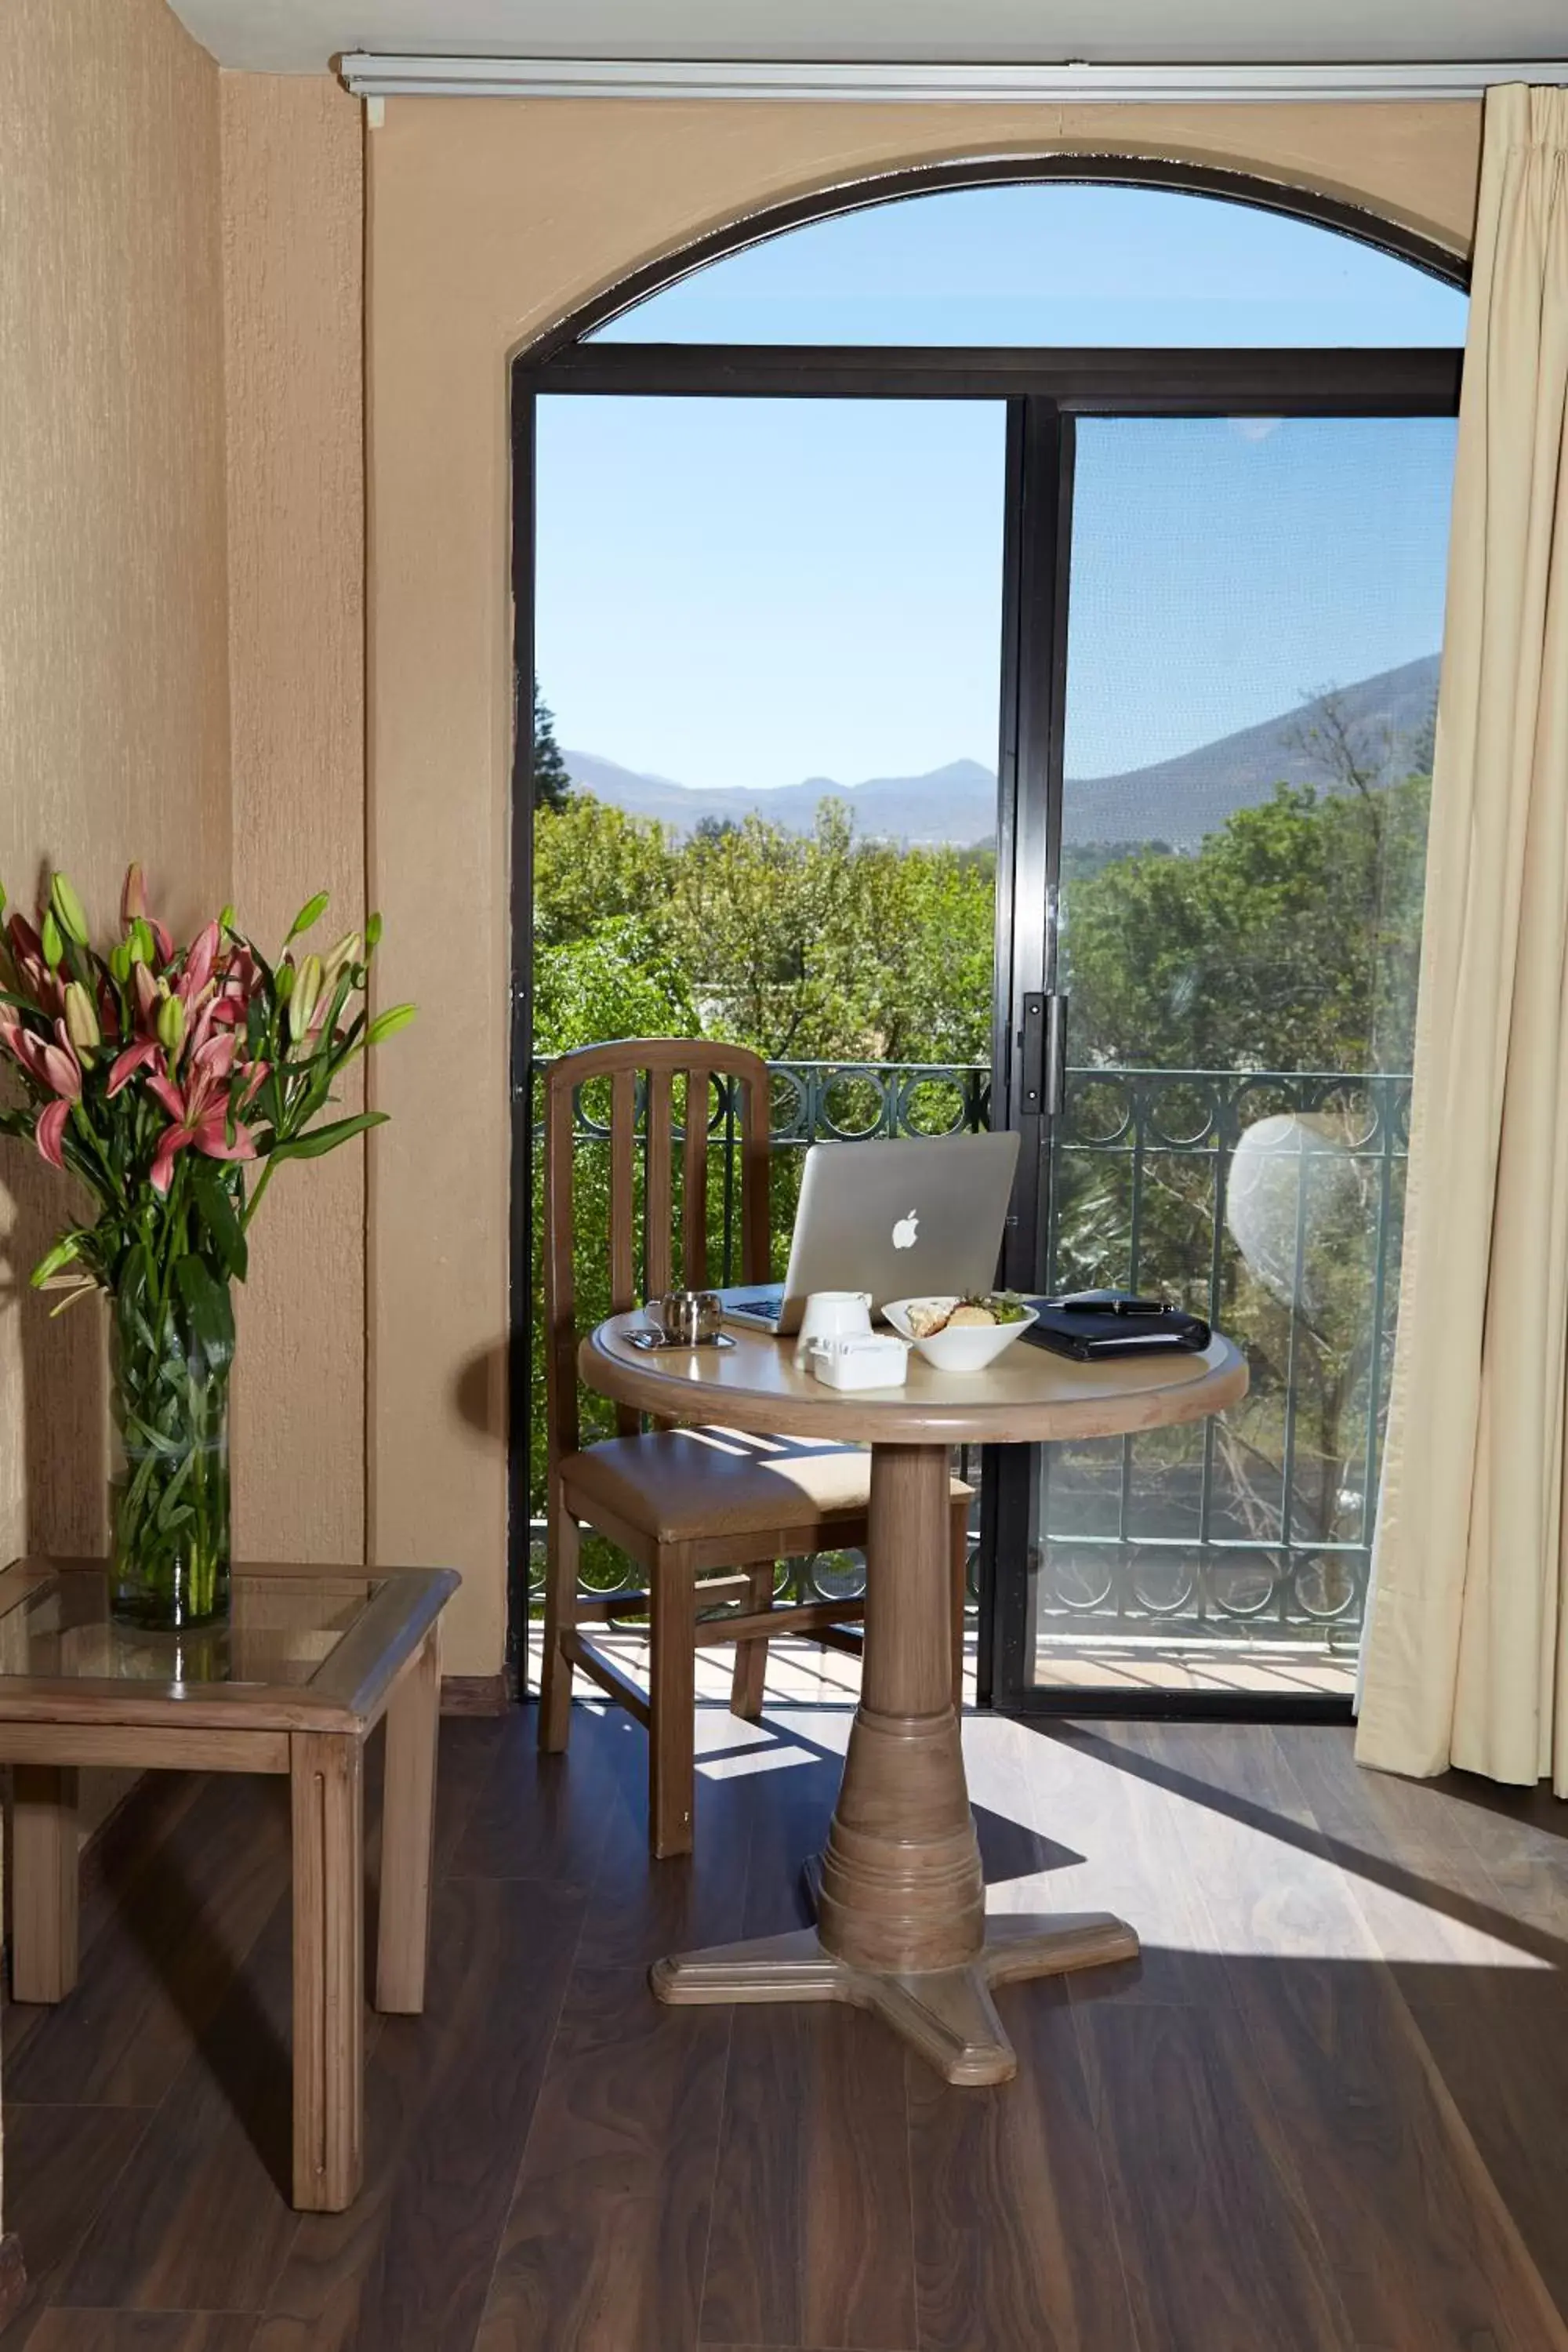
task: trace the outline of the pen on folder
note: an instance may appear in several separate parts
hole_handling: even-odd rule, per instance
[[[1068,1297],[1051,1303],[1060,1310],[1079,1314],[1124,1317],[1159,1315],[1165,1311],[1164,1301],[1136,1298],[1080,1298]]]

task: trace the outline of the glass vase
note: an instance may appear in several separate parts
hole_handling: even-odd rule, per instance
[[[110,1339],[110,1390],[112,1429],[110,1492],[111,1611],[117,1618],[149,1630],[179,1631],[212,1624],[227,1613],[230,1567],[229,1383],[233,1352],[233,1323],[226,1283],[216,1282],[205,1271],[193,1307],[175,1278],[178,1266],[169,1269],[163,1295],[139,1276],[114,1294]]]

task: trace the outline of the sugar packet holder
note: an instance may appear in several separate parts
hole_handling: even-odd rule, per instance
[[[819,1381],[841,1391],[884,1389],[905,1385],[908,1375],[909,1345],[900,1339],[887,1334],[852,1333],[817,1337],[808,1342],[805,1351],[807,1370]]]

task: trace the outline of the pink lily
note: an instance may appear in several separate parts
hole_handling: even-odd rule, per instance
[[[193,1146],[206,1157],[222,1161],[251,1160],[258,1157],[254,1139],[247,1127],[237,1119],[233,1141],[229,1141],[227,1091],[236,1055],[236,1040],[231,1031],[210,1038],[189,1058],[184,1090],[160,1071],[148,1079],[148,1088],[169,1113],[173,1123],[159,1140],[149,1177],[153,1190],[165,1196],[172,1182],[175,1158],[181,1150]]]
[[[142,1039],[125,1048],[117,1057],[110,1069],[106,1089],[106,1097],[111,1099],[119,1094],[141,1067],[161,1066],[161,1050],[155,1039]]]
[[[50,971],[44,960],[40,936],[19,913],[14,913],[6,929],[17,973],[43,1012],[58,1011],[63,1003],[64,982]]]
[[[219,926],[215,918],[202,929],[188,951],[184,968],[176,985],[177,991],[189,1011],[206,988],[212,977],[221,938]]]
[[[63,1151],[63,1137],[72,1106],[68,1099],[57,1099],[49,1104],[39,1115],[36,1123],[35,1139],[40,1155],[47,1163],[62,1172],[67,1170]]]
[[[56,1023],[58,1042],[51,1042],[17,1024],[0,1031],[0,1036],[34,1083],[69,1104],[80,1100],[82,1089],[81,1070],[62,1021]]]
[[[0,1039],[37,1086],[49,1090],[55,1097],[38,1113],[34,1136],[41,1157],[50,1165],[64,1172],[63,1137],[72,1106],[82,1098],[82,1072],[62,1020],[56,1024],[58,1042],[50,1043],[13,1018],[0,1024]]]
[[[155,1026],[158,1010],[162,1002],[155,979],[146,965],[139,962],[132,967],[132,982],[136,998],[138,1016],[143,1026],[150,1029]]]

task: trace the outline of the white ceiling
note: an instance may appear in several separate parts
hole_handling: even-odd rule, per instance
[[[1552,58],[1568,50],[1568,7],[1558,0],[172,0],[176,15],[224,66],[266,71],[318,72],[343,51],[510,57],[766,60],[784,62],[990,63],[1343,63]]]

